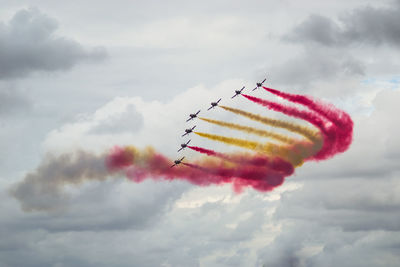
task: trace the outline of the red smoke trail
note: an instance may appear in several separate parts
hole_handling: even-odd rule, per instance
[[[326,159],[341,151],[336,150],[336,144],[339,140],[337,134],[337,126],[332,123],[326,123],[318,114],[313,111],[305,110],[301,110],[295,107],[286,106],[281,104],[270,101],[247,95],[241,94],[246,98],[258,104],[265,106],[270,109],[279,112],[283,113],[290,116],[305,120],[317,127],[321,132],[323,136],[324,142],[322,148],[315,156],[311,157],[318,160]]]
[[[286,93],[267,87],[262,87],[267,91],[278,96],[294,103],[300,104],[316,112],[330,121],[337,126],[336,128],[339,141],[336,144],[336,148],[338,152],[343,152],[348,149],[352,141],[353,131],[353,122],[350,116],[345,112],[336,108],[332,104],[326,103],[316,100],[309,96],[292,94]]]
[[[294,168],[292,164],[278,157],[269,157],[262,155],[258,155],[245,154],[247,155],[239,154],[228,155],[226,154],[217,152],[212,150],[194,146],[188,146],[188,148],[206,155],[211,156],[217,157],[221,159],[230,161],[239,164],[245,164],[264,167],[276,171],[283,173],[285,175],[290,175],[294,173]]]
[[[163,155],[153,151],[146,153],[135,152],[130,148],[115,147],[106,158],[106,165],[111,172],[123,171],[129,179],[135,182],[141,182],[147,178],[157,180],[161,179],[166,180],[184,180],[196,185],[205,186],[212,184],[220,185],[218,184],[232,183],[236,192],[242,191],[244,187],[250,186],[259,191],[268,191],[282,184],[285,177],[293,173],[286,170],[282,171],[283,164],[278,161],[275,169],[264,167],[258,167],[247,165],[237,165],[231,168],[225,167],[223,163],[208,160],[208,161],[203,160],[197,164],[193,164],[181,162],[188,167],[180,166],[171,168],[171,160]],[[208,167],[201,167],[201,163],[207,166]]]
[[[192,169],[199,170],[209,175],[219,177],[226,182],[234,183],[234,190],[238,193],[242,191],[244,186],[251,186],[257,190],[262,191],[269,191],[282,184],[284,180],[284,175],[278,172],[265,168],[259,167],[257,168],[249,166],[237,166],[236,168],[210,167],[203,167],[196,164],[187,163],[183,163],[183,164],[192,168]]]

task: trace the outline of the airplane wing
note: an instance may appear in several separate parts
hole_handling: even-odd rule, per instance
[[[235,94],[235,95],[231,97],[232,99],[238,95],[239,94]]]
[[[183,148],[182,146],[177,152],[180,152]]]
[[[254,87],[256,88],[252,89],[253,92],[255,90],[259,87]]]
[[[175,166],[177,165],[175,164],[173,164],[170,168],[174,167]]]
[[[198,115],[199,114],[201,110],[200,110],[195,114]]]
[[[188,134],[187,131],[186,133],[181,136],[183,137]]]
[[[260,83],[264,83],[266,81],[266,77],[265,79]]]
[[[185,121],[187,122],[193,119],[191,116],[190,118]]]
[[[211,107],[206,110],[209,110],[213,108],[213,107],[212,105]]]

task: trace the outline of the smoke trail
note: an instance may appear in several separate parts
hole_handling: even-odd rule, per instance
[[[271,118],[262,116],[238,109],[225,106],[219,105],[223,109],[242,116],[246,117],[250,119],[273,127],[282,128],[287,130],[301,135],[313,142],[321,138],[318,132],[301,125]]]
[[[200,117],[198,118],[202,120],[216,125],[217,125],[246,132],[248,133],[257,135],[263,137],[269,137],[278,141],[283,142],[289,144],[296,142],[297,141],[293,138],[288,137],[284,135],[275,133],[270,131],[263,130],[252,127],[226,122]]]
[[[286,175],[290,175],[294,172],[294,168],[292,164],[278,157],[268,157],[264,155],[258,154],[254,155],[242,153],[230,154],[226,154],[207,149],[200,147],[192,146],[188,146],[188,148],[203,154],[210,156],[212,156],[238,164],[245,164],[257,166],[261,166],[266,168],[270,168],[283,173]]]
[[[269,143],[262,144],[262,143],[247,140],[236,138],[228,137],[212,134],[197,132],[193,132],[202,137],[227,144],[236,146],[256,151],[270,155],[274,155],[292,163],[295,166],[300,166],[306,158],[310,157],[315,153],[317,148],[315,144],[307,142],[300,142],[294,145],[290,146],[282,146]]]
[[[104,162],[107,155],[98,155],[82,151],[78,151],[71,154],[65,154],[55,157],[56,156],[47,155],[35,171],[28,173],[23,180],[12,186],[9,190],[12,196],[19,200],[24,211],[58,210],[63,208],[68,201],[68,197],[63,191],[63,187],[67,184],[77,185],[86,181],[94,180],[98,181],[102,181],[108,178],[111,172],[106,168]]]
[[[222,142],[226,144],[233,145],[244,148],[252,150],[267,152],[271,153],[273,151],[272,147],[273,147],[272,143],[267,145],[256,142],[243,139],[228,137],[212,134],[197,132],[193,132],[196,134],[202,137],[210,139],[216,141]]]
[[[316,112],[330,121],[336,126],[336,132],[338,136],[339,141],[335,143],[337,152],[343,152],[348,149],[352,141],[353,131],[353,122],[350,116],[345,112],[336,108],[332,104],[326,103],[316,100],[309,96],[301,95],[290,94],[279,91],[271,88],[263,87],[265,90],[294,103],[300,104]]]
[[[293,117],[302,119],[312,124],[318,128],[323,136],[323,145],[321,150],[316,154],[314,158],[319,160],[326,159],[332,156],[338,152],[335,148],[337,141],[337,130],[335,125],[329,122],[329,124],[320,117],[316,112],[307,110],[301,110],[295,107],[291,107],[270,101],[247,95],[243,94],[243,96],[253,102],[264,106],[270,109]]]
[[[243,185],[249,185],[257,190],[262,191],[270,191],[276,187],[281,185],[284,180],[284,176],[280,173],[273,170],[268,169],[264,168],[257,168],[245,166],[239,166],[233,169],[223,168],[212,168],[200,166],[196,164],[184,163],[184,165],[188,166],[195,170],[198,170],[206,174],[212,175],[216,175],[220,177],[224,177],[229,180],[229,182],[233,184],[234,191],[238,193],[243,190]]]
[[[140,182],[147,178],[158,180],[184,180],[196,185],[205,186],[212,184],[218,184],[233,183],[235,191],[240,191],[245,187],[250,186],[260,191],[266,191],[271,190],[282,183],[285,176],[291,174],[290,170],[281,170],[286,166],[284,162],[277,160],[275,163],[270,165],[277,169],[269,168],[264,166],[256,168],[253,166],[247,166],[241,164],[229,167],[222,162],[203,158],[193,164],[184,162],[181,163],[189,167],[177,167],[171,168],[171,160],[163,155],[153,151],[143,156],[139,150],[135,150],[136,156],[128,155],[133,152],[128,148],[115,147],[108,156],[106,160],[107,164],[109,170],[118,171],[123,171],[129,179],[135,182]],[[133,159],[129,166],[126,160],[127,158]],[[137,157],[141,162],[136,162]]]

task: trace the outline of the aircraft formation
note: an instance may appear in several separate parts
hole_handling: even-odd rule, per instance
[[[196,118],[197,117],[201,110],[199,110],[195,113],[189,114],[189,118],[185,121],[188,122]],[[210,107],[206,110],[210,110],[216,107],[222,99],[221,98],[216,101],[210,103]],[[193,132],[193,131],[196,127],[196,125],[191,128],[185,129],[185,131],[182,137],[188,135]],[[244,86],[239,90],[235,90],[235,94],[231,97],[232,99],[241,94],[242,92],[245,88],[245,86]],[[173,165],[171,165],[171,168],[178,165],[182,163],[182,162],[185,157],[183,157],[180,159],[175,160]],[[180,149],[177,151],[179,152],[183,150],[187,147],[191,140],[190,140],[185,143],[182,143]],[[266,77],[262,82],[256,83],[256,87],[251,91],[253,91],[261,87],[266,80]]]

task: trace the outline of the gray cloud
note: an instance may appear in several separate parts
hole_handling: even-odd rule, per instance
[[[400,47],[400,1],[394,1],[391,7],[379,8],[369,6],[356,9],[352,12],[342,16],[337,23],[329,18],[319,15],[311,15],[304,21],[296,27],[284,39],[297,42],[310,42],[326,46],[341,46],[353,44],[366,44],[376,46],[384,44]]]
[[[57,22],[35,9],[31,8],[18,11],[9,22],[0,24],[0,79],[6,79],[23,77],[35,71],[51,71],[66,70],[83,61],[95,61],[104,59],[106,55],[104,48],[85,49],[82,45],[75,41],[62,37],[57,36],[55,32],[58,27]]]
[[[147,263],[159,260],[147,254],[152,248],[158,256],[157,246],[161,246],[160,241],[163,237],[151,236],[153,232],[158,232],[156,227],[164,220],[164,216],[171,208],[175,200],[179,198],[189,185],[185,183],[174,183],[168,184],[149,181],[139,184],[135,184],[122,179],[104,181],[100,183],[93,182],[82,188],[72,196],[71,208],[61,213],[23,213],[19,210],[15,201],[7,197],[4,191],[0,191],[1,209],[6,212],[1,215],[0,265],[11,266],[59,266],[92,266],[94,260],[97,266],[128,266],[146,260],[139,266],[155,266]],[[115,249],[119,250],[121,254],[115,258]],[[27,256],[23,258],[14,256],[21,253]],[[103,256],[93,257],[100,250]],[[152,244],[151,248],[142,245],[145,243]]]
[[[312,82],[319,81],[333,81],[339,78],[360,77],[365,74],[365,64],[359,60],[354,58],[348,54],[341,51],[327,51],[326,49],[318,47],[312,47],[310,48],[306,48],[303,54],[288,60],[274,67],[269,67],[266,72],[269,73],[274,73],[274,81],[280,84],[308,87]]]

